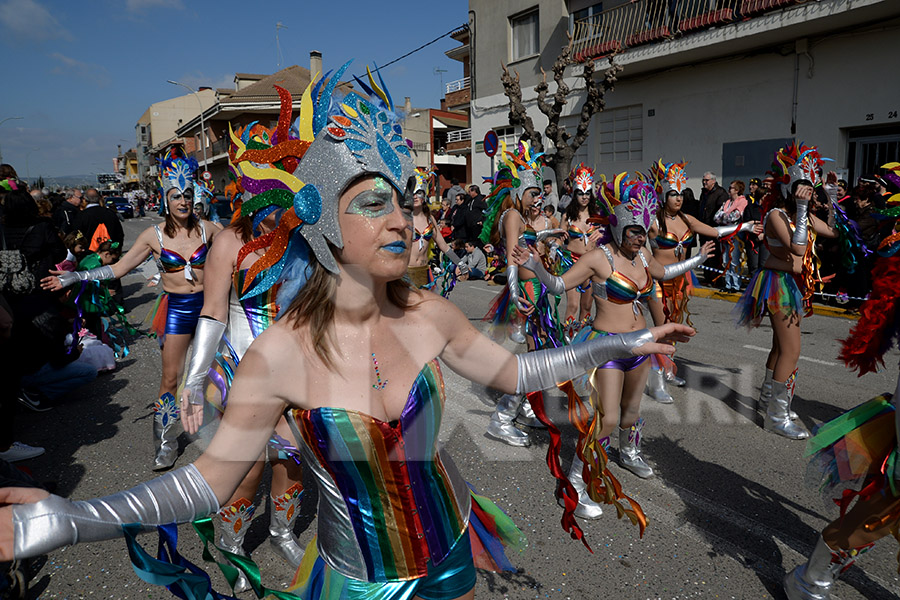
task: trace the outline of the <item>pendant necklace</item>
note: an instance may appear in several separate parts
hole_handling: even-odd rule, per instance
[[[379,390],[379,391],[384,389],[388,383],[387,379],[382,380],[380,373],[377,359],[374,352],[371,355],[373,363],[374,371],[376,378],[376,383],[372,384],[373,389]]]

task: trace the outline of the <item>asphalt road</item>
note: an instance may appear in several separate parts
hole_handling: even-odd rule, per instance
[[[750,332],[734,329],[729,313],[734,304],[720,300],[696,298],[690,303],[698,333],[692,342],[678,348],[678,365],[689,386],[672,390],[675,405],[662,406],[644,397],[644,450],[658,477],[644,481],[613,465],[626,491],[640,502],[651,522],[642,540],[627,521],[617,520],[611,508],[598,521],[582,522],[592,554],[566,534],[559,525],[561,511],[553,497],[554,484],[545,463],[548,435],[536,431],[532,448],[513,448],[487,438],[483,433],[497,395],[444,369],[448,400],[442,438],[468,481],[504,509],[527,535],[529,547],[511,557],[518,573],[478,573],[477,598],[639,599],[702,598],[783,598],[779,582],[785,571],[804,561],[822,527],[836,515],[805,482],[804,443],[785,439],[763,431],[754,403],[771,334],[768,326]],[[25,463],[39,479],[55,482],[59,494],[79,500],[112,493],[152,477],[151,406],[156,397],[160,365],[158,345],[152,339],[138,338],[115,372],[72,394],[49,413],[21,413],[18,439],[47,448],[46,455]],[[808,426],[816,425],[881,392],[893,390],[897,353],[887,359],[888,372],[857,378],[836,361],[838,340],[848,333],[852,320],[817,316],[804,321],[802,355],[794,407]],[[123,540],[116,540],[58,550],[35,564],[32,598],[167,598],[167,590],[144,583],[132,572]],[[895,598],[899,592],[895,541],[887,537],[845,574],[834,595],[841,600]],[[246,541],[271,588],[284,589],[293,572],[269,550],[263,505]],[[474,281],[459,284],[451,297],[477,326],[498,288]],[[158,293],[134,273],[123,280],[132,322],[140,323]],[[307,492],[297,530],[303,543],[311,539],[314,528],[315,484],[307,478]],[[189,525],[180,527],[181,550],[188,559],[202,565],[201,544]],[[184,466],[199,455],[199,446],[182,435],[183,454],[177,464]],[[128,220],[125,228],[128,241],[159,218]],[[225,592],[226,584],[214,565],[207,565],[217,589]],[[148,552],[155,553],[156,535],[140,538]],[[572,458],[571,435],[564,449],[565,465]],[[562,416],[562,398],[548,403]]]

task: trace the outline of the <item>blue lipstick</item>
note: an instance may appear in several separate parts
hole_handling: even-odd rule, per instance
[[[382,246],[381,248],[389,252],[397,254],[401,254],[407,249],[407,245],[402,241],[398,241]]]

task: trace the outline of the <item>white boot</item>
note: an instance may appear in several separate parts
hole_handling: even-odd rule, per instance
[[[542,429],[546,429],[546,426],[537,417],[526,396],[522,403],[515,421],[519,424],[534,428]]]
[[[505,393],[500,399],[487,427],[486,433],[490,436],[513,446],[527,446],[531,443],[528,434],[516,428],[513,422],[518,413],[524,397]]]
[[[178,448],[177,439],[177,423],[179,416],[179,411],[174,396],[170,393],[164,393],[156,402],[154,406],[153,435],[155,448],[154,471],[164,470],[172,467],[176,461]]]
[[[587,491],[587,487],[583,477],[583,471],[584,463],[576,454],[573,460],[568,476],[569,479],[578,494],[578,504],[573,514],[577,517],[587,519],[596,519],[602,516],[602,509],[601,505],[591,499]],[[561,496],[558,500],[560,506],[565,507],[565,501]]]
[[[618,448],[619,458],[619,464],[639,477],[644,479],[652,477],[654,473],[653,469],[644,461],[641,451],[641,434],[644,423],[643,418],[639,418],[632,426],[627,429],[619,428],[619,444]]]
[[[268,509],[270,517],[269,529],[270,541],[274,550],[296,569],[300,565],[304,552],[293,532],[293,525],[299,513],[299,507],[302,499],[303,489],[301,483],[296,483],[286,491],[276,497],[269,496],[269,502]]]
[[[874,544],[869,545],[847,551],[843,550],[832,550],[820,535],[816,545],[807,562],[795,568],[786,575],[783,581],[784,589],[788,600],[830,600],[835,581],[839,575],[852,565],[859,556],[869,550]]]
[[[790,417],[790,407],[792,396],[785,383],[773,380],[773,395],[768,404],[764,421],[764,429],[790,439],[807,439],[810,435],[809,431],[798,421],[792,421]]]
[[[228,552],[244,557],[248,556],[242,546],[245,537],[253,517],[255,506],[244,497],[220,509],[214,519],[217,523],[219,531],[217,542],[217,547]],[[251,586],[243,573],[239,571],[234,587],[234,592],[242,592],[248,590]]]
[[[760,391],[760,395],[758,399],[758,408],[766,409],[767,405],[773,394],[772,385],[774,374],[773,370],[766,368],[766,374]],[[789,416],[791,420],[798,420],[798,414],[791,410],[789,412]]]
[[[670,404],[674,403],[674,399],[667,391],[665,385],[665,375],[663,370],[651,367],[648,377],[647,385],[645,391],[648,396],[660,403],[665,404]]]

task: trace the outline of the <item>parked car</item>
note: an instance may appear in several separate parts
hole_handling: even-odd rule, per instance
[[[129,200],[124,197],[111,197],[107,199],[107,206],[114,205],[117,213],[124,218],[134,218],[134,209]]]

